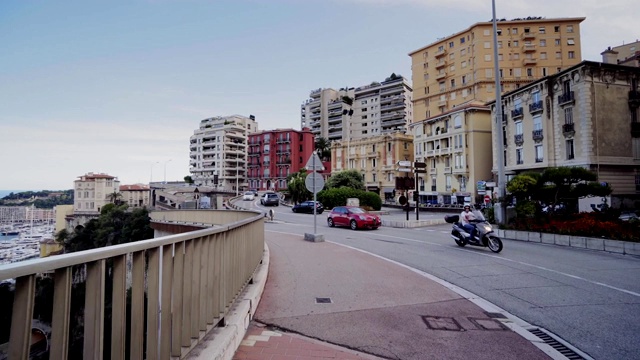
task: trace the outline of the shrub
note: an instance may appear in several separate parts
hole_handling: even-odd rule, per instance
[[[340,188],[333,188],[321,191],[317,194],[317,198],[326,208],[330,209],[337,206],[345,206],[348,198],[358,198],[360,202],[360,207],[369,207],[375,210],[380,210],[382,205],[382,201],[378,195],[374,193],[345,187]]]

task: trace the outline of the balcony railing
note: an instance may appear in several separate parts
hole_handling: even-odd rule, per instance
[[[517,146],[521,146],[522,145],[524,141],[523,134],[518,134],[514,135],[514,141]]]
[[[532,136],[533,140],[538,141],[542,140],[543,138],[543,130],[541,129],[537,129],[539,130],[533,130],[532,132]]]
[[[574,101],[574,91],[569,91],[558,96],[558,104],[560,105],[564,105],[575,102]]]
[[[543,111],[543,102],[544,101],[540,100],[529,105],[529,112],[532,114],[537,113]]]
[[[543,162],[543,158],[536,157],[535,160],[536,163],[539,163]]]
[[[264,223],[262,214],[246,211],[182,210],[154,212],[150,214],[153,228],[166,233],[178,224],[200,230],[135,242],[4,265],[0,267],[0,280],[15,279],[15,287],[9,348],[10,358],[28,359],[30,351],[36,284],[39,274],[53,274],[53,300],[51,305],[52,317],[49,359],[65,359],[69,357],[103,359],[103,347],[109,346],[113,358],[124,359],[126,349],[132,359],[165,359],[183,357],[211,330],[224,325],[224,319],[235,309],[231,306],[252,278],[262,259],[264,247]],[[82,354],[70,354],[69,333],[79,309],[71,307],[72,290],[83,282],[85,290],[83,316],[84,337]],[[110,326],[106,327],[105,314],[111,312]],[[132,325],[130,331],[125,331],[128,322]],[[127,303],[130,292],[130,313]]]
[[[522,107],[519,107],[511,111],[511,115],[514,120],[523,116],[524,112]]]
[[[574,123],[563,124],[563,134],[565,137],[574,135],[575,133],[575,128]]]

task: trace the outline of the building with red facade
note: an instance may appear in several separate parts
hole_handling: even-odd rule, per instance
[[[279,191],[287,188],[286,179],[288,175],[298,172],[303,168],[314,150],[314,136],[308,127],[301,130],[283,129],[267,130],[249,134],[248,141],[247,183],[250,189]]]

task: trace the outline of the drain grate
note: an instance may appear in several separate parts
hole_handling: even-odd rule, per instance
[[[317,297],[316,298],[316,304],[319,304],[332,303],[332,302],[331,298]]]
[[[585,358],[575,352],[562,343],[557,340],[542,330],[538,328],[534,329],[527,330],[539,338],[559,352],[563,355],[568,359],[573,360],[585,360]]]

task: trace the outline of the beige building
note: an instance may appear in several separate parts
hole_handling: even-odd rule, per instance
[[[420,204],[459,204],[480,202],[484,192],[476,187],[477,181],[492,181],[491,165],[491,154],[492,146],[491,139],[491,117],[490,108],[479,102],[460,106],[438,116],[412,124],[411,129],[414,138],[415,158],[416,162],[424,162],[427,166],[427,173],[420,177],[419,182]]]
[[[640,67],[640,41],[636,40],[635,42],[623,45],[617,46],[612,48],[610,47],[602,53],[603,57],[603,62],[608,63],[617,64],[636,67]]]
[[[79,179],[74,181],[74,208],[73,206],[74,215],[99,215],[101,208],[106,204],[111,202],[108,195],[119,192],[120,182],[116,177],[102,173],[93,173],[91,172],[79,177]]]
[[[137,208],[150,207],[150,189],[148,185],[138,184],[132,185],[121,185],[119,189],[121,196],[120,201],[128,205],[130,209]]]
[[[401,173],[396,170],[398,161],[413,161],[414,148],[412,136],[399,132],[384,135],[372,136],[348,142],[344,141],[333,142],[331,149],[331,168],[333,173],[345,170],[356,170],[361,172],[366,190],[378,193],[384,201],[395,203],[395,198],[401,194],[396,191],[396,177],[408,175],[413,176],[413,174]]]
[[[190,139],[190,172],[195,185],[199,186],[203,185],[213,187],[219,190],[237,193],[248,186],[245,180],[247,176],[247,146],[248,134],[256,132],[258,127],[254,116],[246,117],[238,115],[214,117],[202,120]]]
[[[557,74],[536,81],[504,95],[502,101],[505,114],[502,129],[493,129],[493,144],[500,138],[505,142],[505,172],[507,179],[523,171],[537,170],[541,171],[548,167],[567,166],[580,166],[595,172],[599,181],[609,183],[613,190],[612,197],[638,198],[640,194],[640,68],[611,64],[585,61]],[[492,163],[496,164],[496,145]],[[495,112],[495,101],[491,106]]]
[[[318,89],[311,92],[310,97],[301,106],[301,128],[309,127],[315,137],[323,137],[331,141],[343,141],[360,139],[397,132],[406,132],[409,124],[413,121],[412,100],[412,90],[407,80],[400,75],[392,74],[383,81],[361,86],[354,88],[343,88],[339,90],[330,89]]]
[[[410,53],[412,62],[413,100],[414,121],[419,121],[443,114],[462,104],[473,100],[486,101],[495,100],[495,88],[493,32],[492,22],[479,22],[462,31],[446,37]],[[581,62],[580,24],[585,18],[528,18],[497,22],[498,58],[503,91],[510,91],[542,77],[553,74]]]

